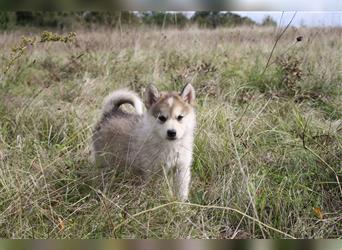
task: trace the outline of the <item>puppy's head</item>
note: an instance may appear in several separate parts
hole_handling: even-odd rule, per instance
[[[195,125],[195,115],[193,106],[195,98],[195,92],[193,87],[191,84],[187,84],[180,93],[174,92],[159,92],[154,85],[150,84],[147,88],[145,94],[145,105],[148,111],[148,116],[149,120],[153,125],[154,131],[160,138],[171,141],[175,141],[181,139],[186,133],[192,133]]]

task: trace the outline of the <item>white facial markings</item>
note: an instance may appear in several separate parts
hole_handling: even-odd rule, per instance
[[[172,116],[174,119],[178,119],[176,118],[180,115],[182,115],[182,108],[179,106],[175,106],[172,111]]]
[[[173,97],[169,97],[166,101],[166,102],[170,108],[171,106],[172,108],[173,102]]]
[[[175,96],[168,96],[160,102],[154,107],[156,113],[158,113],[159,117],[155,117],[158,119],[156,130],[161,139],[168,139],[168,131],[172,130],[176,132],[176,139],[180,139],[187,133],[188,123],[186,118],[187,114],[187,108],[184,106],[185,104]],[[164,118],[160,119],[162,115]]]

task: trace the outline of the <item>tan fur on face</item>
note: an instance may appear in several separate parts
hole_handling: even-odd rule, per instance
[[[151,107],[150,111],[152,115],[156,118],[161,114],[166,116],[169,118],[176,119],[177,116],[180,115],[186,116],[191,110],[192,109],[191,105],[183,101],[181,97],[177,93],[173,92],[162,92],[161,95],[155,104]]]
[[[155,129],[154,133],[158,135],[161,138],[167,140],[167,135],[169,130],[176,131],[176,140],[181,139],[187,132],[190,121],[194,119],[193,108],[189,103],[185,102],[183,98],[179,94],[175,92],[161,92],[159,97],[154,104],[150,107],[149,113],[155,121]],[[163,115],[166,119],[166,122],[160,121],[158,118]],[[178,119],[180,115],[183,119]]]

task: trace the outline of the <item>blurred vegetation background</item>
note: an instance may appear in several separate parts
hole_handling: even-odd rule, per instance
[[[236,13],[217,11],[197,11],[191,16],[181,12],[149,11],[145,12],[127,11],[108,11],[104,12],[94,11],[87,11],[65,12],[61,11],[57,12],[31,11],[18,11],[14,12],[0,12],[0,30],[8,30],[23,26],[34,27],[46,27],[66,30],[79,28],[83,27],[87,28],[98,27],[99,25],[116,28],[120,28],[122,25],[139,26],[143,25],[163,28],[168,27],[184,28],[191,25],[195,25],[202,28],[233,27],[243,25],[277,26],[277,22],[273,20],[270,16],[265,17],[264,21],[260,24],[256,24],[253,20],[247,17],[242,17]]]

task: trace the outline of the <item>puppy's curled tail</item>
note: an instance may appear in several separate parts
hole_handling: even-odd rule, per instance
[[[113,92],[107,96],[104,100],[102,108],[102,115],[109,114],[118,110],[121,105],[127,103],[133,106],[138,114],[141,115],[143,114],[143,104],[139,97],[138,98],[137,94],[131,91],[125,89],[119,90]]]

